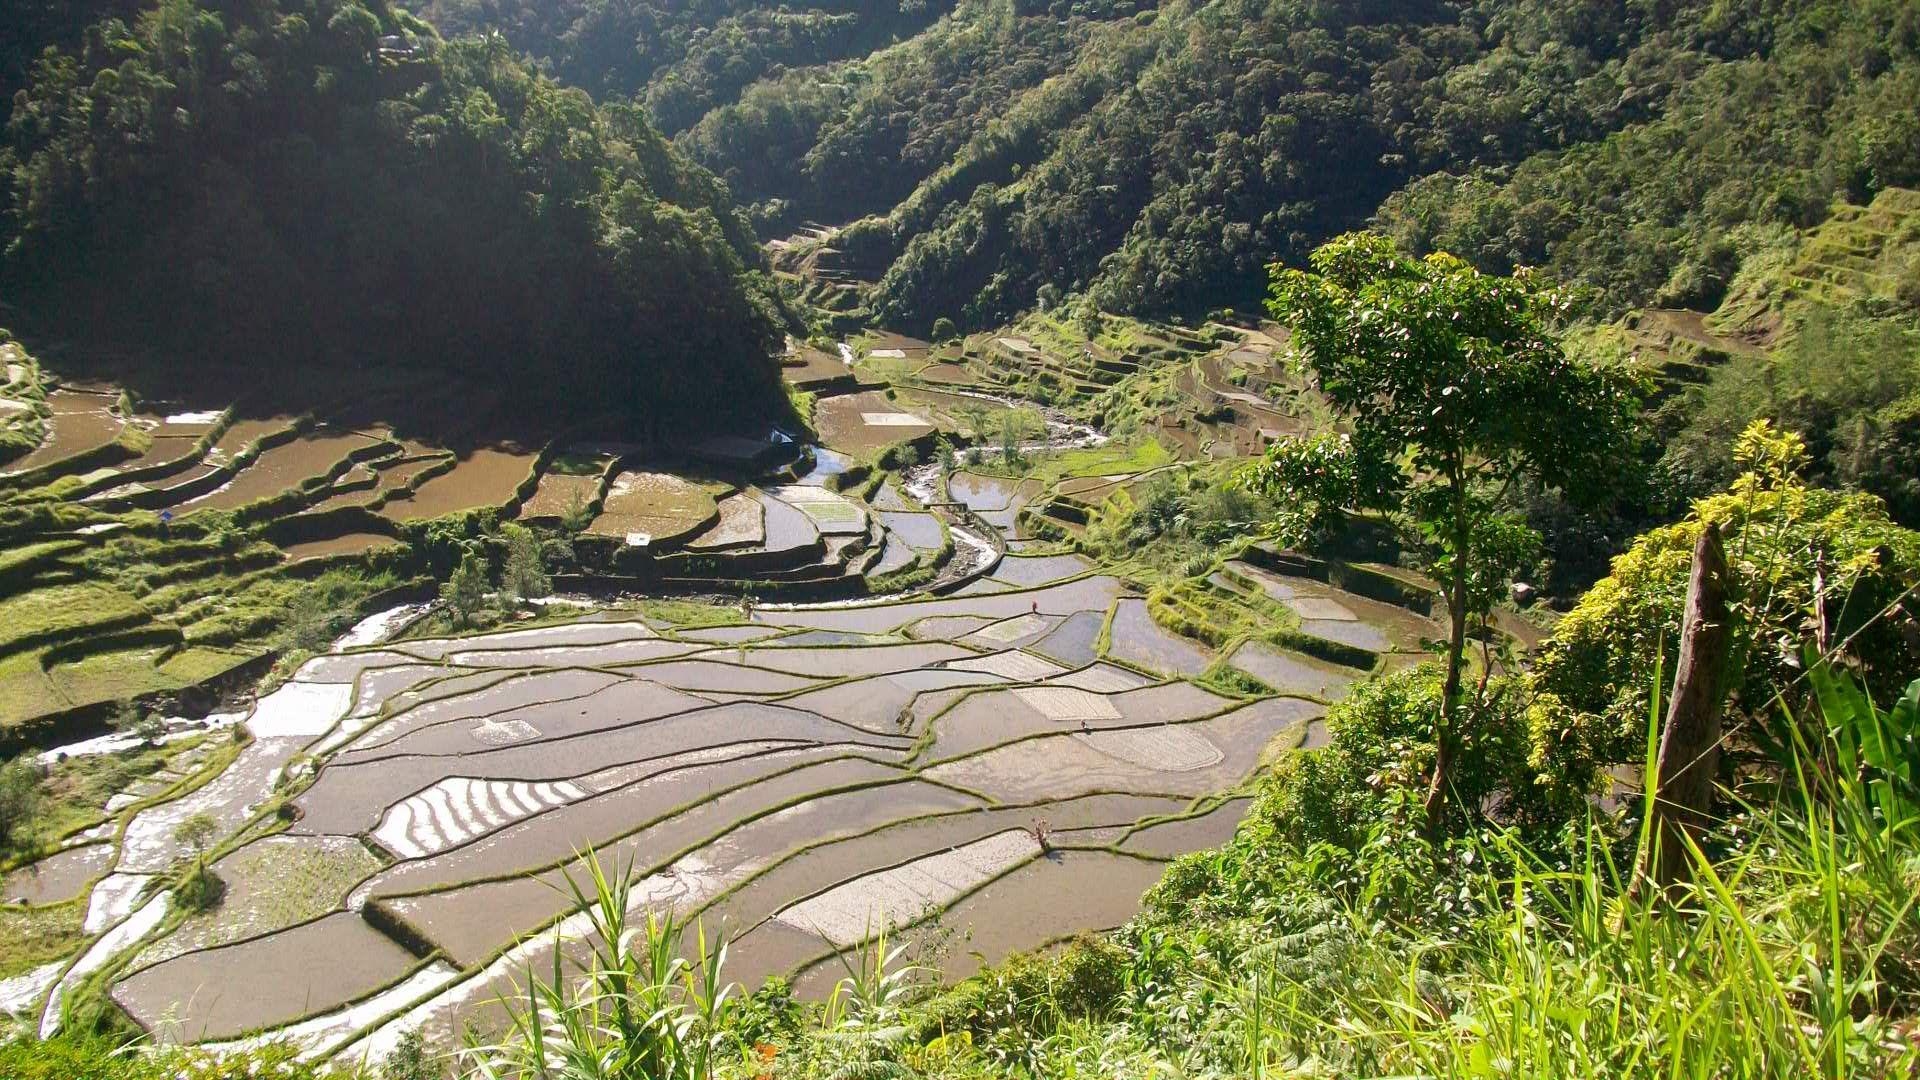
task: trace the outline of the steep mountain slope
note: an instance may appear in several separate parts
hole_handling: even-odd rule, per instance
[[[585,94],[528,73],[494,40],[442,45],[429,27],[374,0],[266,0],[242,4],[164,0],[129,24],[111,19],[86,28],[80,49],[41,61],[32,85],[16,98],[0,163],[6,182],[0,273],[15,327],[31,337],[74,340],[91,352],[162,356],[173,373],[242,367],[255,379],[313,367],[442,368],[526,389],[528,408],[586,391],[652,419],[772,408],[782,400],[770,355],[779,334],[752,235],[714,178],[673,150],[633,108],[598,108]]]
[[[644,101],[656,123],[670,133],[688,127],[709,110],[734,99],[747,84],[780,71],[863,56],[900,35],[911,35],[952,7],[952,0],[811,0],[796,4],[764,5],[745,0],[424,0],[408,4],[450,36],[492,29],[502,32],[514,47],[545,59],[560,80],[602,95],[630,96]]]
[[[1812,225],[1832,198],[1910,181],[1915,65],[1911,6],[1788,4],[1784,12],[1685,4],[1668,14],[1635,5],[1439,4],[1377,7],[1223,1],[1164,5],[1149,16],[1101,24],[1063,75],[1019,96],[873,228],[866,261],[887,266],[876,307],[884,317],[920,326],[941,315],[985,323],[1034,304],[1044,286],[1085,291],[1107,311],[1190,311],[1251,298],[1271,260],[1296,261],[1327,235],[1368,223],[1383,199],[1417,177],[1434,176],[1391,204],[1383,221],[1419,247],[1465,249],[1496,270],[1511,266],[1474,242],[1473,225],[1500,211],[1466,191],[1441,214],[1418,196],[1464,168],[1485,185],[1519,167],[1506,219],[1526,242],[1517,261],[1554,264],[1561,275],[1593,281],[1614,308],[1650,301],[1679,273],[1668,302],[1689,299],[1688,280],[1732,273],[1726,232],[1744,221]],[[1423,234],[1417,222],[1464,218],[1455,235]],[[734,165],[691,139],[693,152],[726,176]],[[820,190],[860,190],[846,177],[815,182]],[[1689,216],[1713,222],[1693,229],[1668,224]],[[1755,168],[1778,176],[1756,184]]]
[[[461,5],[460,25],[495,25],[583,86],[636,93],[693,157],[724,178],[770,236],[808,221],[855,224],[832,239],[839,265],[879,284],[871,306],[884,321],[923,329],[942,316],[981,326],[1078,291],[1111,312],[1193,311],[1255,299],[1266,263],[1297,259],[1330,234],[1375,222],[1415,247],[1448,246],[1499,270],[1527,262],[1594,285],[1610,312],[1653,301],[1712,305],[1743,258],[1740,225],[1813,226],[1836,196],[1862,201],[1920,171],[1916,9],[1895,0],[1783,0],[1763,5],[1447,0],[1392,5],[1286,0],[962,0],[909,38],[860,57],[855,34],[818,46],[770,48],[752,20],[802,19],[715,1],[662,17],[633,1],[540,8],[566,28],[552,31],[525,7]],[[912,21],[859,5],[853,22],[905,32]]]

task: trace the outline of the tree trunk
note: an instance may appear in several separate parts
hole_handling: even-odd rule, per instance
[[[1652,816],[1635,881],[1635,892],[1648,887],[1665,890],[1688,879],[1692,867],[1685,837],[1698,835],[1707,823],[1718,766],[1725,670],[1732,639],[1726,598],[1728,570],[1719,528],[1709,523],[1696,545],[1683,619],[1681,643],[1672,694],[1658,751]]]
[[[1435,760],[1429,788],[1423,804],[1428,835],[1438,837],[1445,824],[1447,794],[1450,787],[1465,653],[1469,524],[1467,490],[1462,463],[1457,461],[1447,470],[1451,492],[1452,573],[1447,583],[1447,601],[1450,625],[1446,675],[1440,713],[1435,725]]]
[[[1447,592],[1450,624],[1448,663],[1440,714],[1435,726],[1435,760],[1429,788],[1424,800],[1428,834],[1438,835],[1444,824],[1447,794],[1450,783],[1456,738],[1455,725],[1462,688],[1465,644],[1466,617],[1463,574],[1457,573]]]

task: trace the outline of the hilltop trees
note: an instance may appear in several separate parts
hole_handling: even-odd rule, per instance
[[[1444,253],[1416,261],[1379,236],[1352,233],[1314,251],[1311,272],[1285,269],[1274,274],[1269,311],[1293,329],[1297,353],[1347,433],[1282,441],[1252,473],[1253,483],[1282,501],[1281,530],[1294,543],[1351,510],[1385,514],[1414,526],[1432,552],[1430,570],[1441,583],[1449,618],[1445,685],[1434,725],[1435,760],[1426,805],[1431,822],[1442,812],[1458,738],[1469,623],[1484,620],[1512,574],[1535,558],[1539,539],[1519,520],[1498,510],[1498,497],[1515,481],[1529,476],[1580,501],[1602,492],[1627,440],[1636,400],[1623,376],[1571,361],[1550,329],[1568,300],[1526,279],[1487,276]]]
[[[223,365],[281,377],[291,365],[435,368],[508,385],[540,402],[592,393],[653,417],[707,416],[717,401],[741,413],[779,409],[776,313],[749,230],[712,176],[684,160],[633,109],[609,110],[520,66],[499,37],[446,44],[411,16],[358,0],[275,0],[246,4],[163,0],[130,25],[111,18],[89,27],[73,52],[48,54],[15,104],[0,154],[0,287],[37,330],[114,351],[192,356],[177,374]]]

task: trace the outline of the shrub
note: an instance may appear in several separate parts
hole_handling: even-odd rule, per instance
[[[464,626],[470,624],[485,603],[488,586],[487,573],[484,556],[470,550],[461,559],[451,578],[441,586],[441,598],[450,607],[455,623]]]
[[[251,1052],[237,1052],[218,1056],[187,1050],[167,1050],[148,1054],[104,1039],[66,1035],[46,1041],[23,1037],[0,1043],[0,1076],[12,1080],[357,1080],[372,1080],[354,1072],[341,1072],[326,1066],[299,1062],[290,1047],[273,1047]]]
[[[33,763],[23,757],[0,765],[0,852],[10,850],[16,841],[23,839],[38,820],[44,800],[41,774]]]
[[[507,596],[516,600],[545,596],[551,591],[551,581],[546,568],[544,554],[539,540],[531,530],[518,524],[507,523],[501,529],[507,548],[502,587]]]
[[[1771,709],[1774,696],[1799,678],[1802,642],[1812,635],[1846,651],[1877,684],[1890,686],[1920,667],[1920,643],[1912,635],[1916,605],[1911,596],[1886,618],[1876,618],[1920,579],[1920,534],[1894,524],[1874,495],[1809,489],[1798,478],[1806,459],[1801,439],[1758,421],[1743,435],[1738,453],[1747,472],[1726,492],[1697,502],[1687,520],[1648,532],[1613,563],[1613,568],[1558,625],[1536,665],[1541,686],[1564,704],[1535,732],[1535,757],[1541,763],[1602,765],[1641,760],[1648,699],[1656,663],[1675,654],[1693,547],[1706,524],[1718,524],[1727,540],[1737,636],[1729,707],[1755,716]]]

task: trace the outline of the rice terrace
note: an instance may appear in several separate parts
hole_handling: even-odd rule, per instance
[[[289,1040],[312,1059],[379,1062],[414,1029],[444,1040],[503,1021],[499,1004],[553,957],[585,949],[591,929],[566,888],[600,862],[632,876],[634,909],[693,922],[728,941],[730,976],[748,985],[780,975],[804,997],[830,992],[847,956],[891,936],[952,981],[1006,956],[1124,923],[1172,857],[1231,837],[1254,779],[1280,755],[1320,741],[1319,715],[1368,669],[1414,662],[1437,628],[1425,585],[1388,567],[1335,567],[1255,544],[1224,562],[1203,597],[1149,594],[1137,571],[1077,552],[1091,516],[1207,465],[1149,437],[1117,441],[1059,408],[1028,402],[995,375],[1006,337],[933,345],[895,336],[845,349],[855,363],[796,345],[786,376],[813,404],[820,444],[775,429],[714,438],[667,459],[633,445],[564,438],[455,452],[430,438],[288,417],[248,420],[216,405],[141,410],[108,386],[65,390],[17,348],[13,387],[59,452],[20,459],[0,481],[49,521],[45,536],[13,556],[6,724],[55,772],[133,756],[143,772],[4,881],[14,920],[45,946],[38,961],[0,981],[0,1004],[52,1036],[76,995],[100,993],[153,1040],[231,1048]],[[516,621],[461,630],[416,582],[422,521],[517,517],[571,536],[572,562]],[[384,584],[348,594],[363,620],[269,672],[259,663],[287,646],[240,623],[253,593],[323,586],[345,567],[372,568]],[[1275,380],[1268,335],[1217,324],[1199,335],[1167,326],[1153,345],[1203,378],[1233,368]],[[123,695],[157,704],[141,724],[51,746],[37,732],[104,720]],[[156,565],[136,596],[87,572],[115,544]],[[179,903],[180,868],[201,859],[219,887],[216,906]],[[1221,623],[1196,639],[1162,627],[1173,610]],[[1183,396],[1155,425],[1192,425],[1198,399]],[[1215,413],[1223,432],[1264,419]]]

